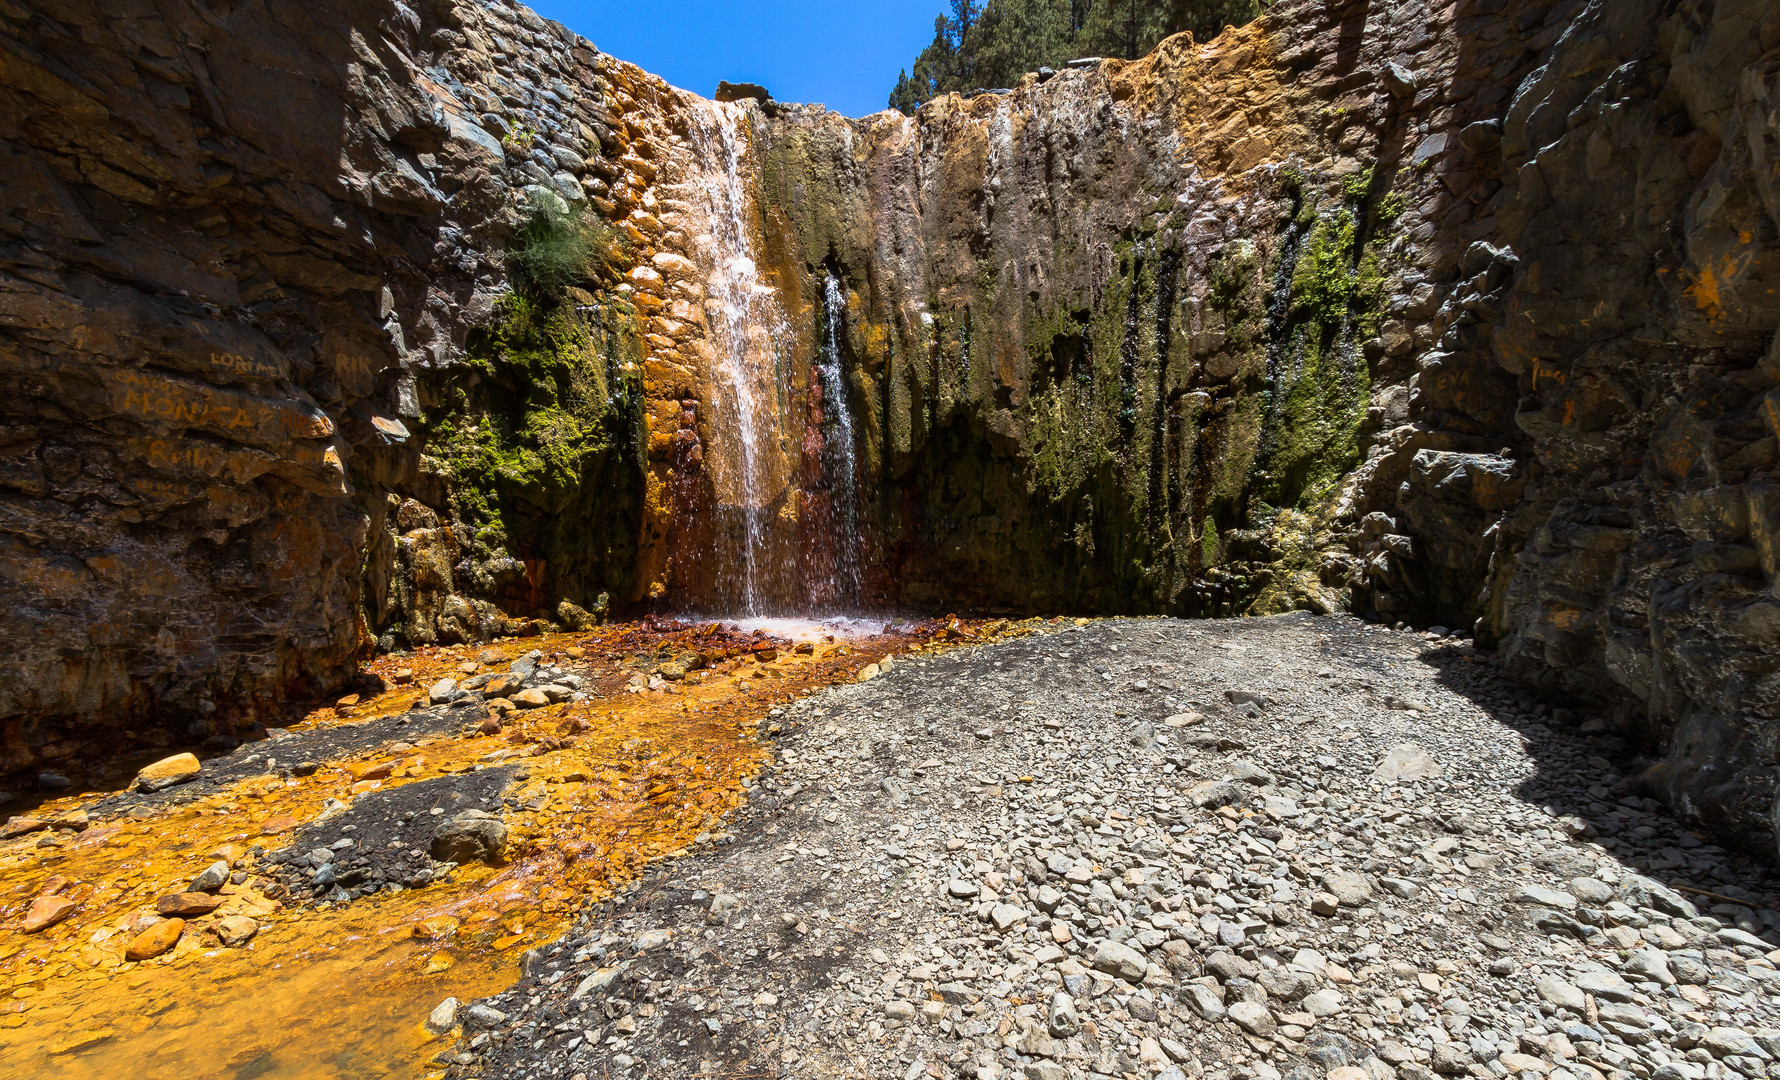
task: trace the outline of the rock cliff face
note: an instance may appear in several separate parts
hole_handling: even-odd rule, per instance
[[[1780,17],[1762,2],[1292,1],[1208,44],[1174,37],[1143,61],[1090,64],[995,92],[857,120],[749,97],[720,105],[674,89],[514,5],[331,0],[298,30],[267,24],[258,10],[175,0],[150,14],[0,2],[0,133],[10,165],[0,213],[0,377],[6,379],[2,598],[20,631],[0,691],[7,766],[55,758],[90,724],[183,736],[246,722],[290,692],[333,685],[371,648],[470,639],[629,602],[708,610],[838,603],[1217,615],[1305,608],[1472,629],[1513,675],[1585,704],[1662,760],[1645,779],[1699,820],[1772,850],[1780,757],[1780,481],[1774,477],[1780,409]],[[509,258],[527,205],[543,190],[592,209],[602,223],[598,268],[556,299],[515,291]]]
[[[16,630],[0,681],[0,763],[9,769],[64,756],[84,739],[124,731],[153,740],[228,732],[293,694],[335,687],[394,625],[416,642],[506,628],[500,600],[522,615],[584,583],[554,584],[535,569],[562,545],[535,508],[581,508],[618,526],[576,530],[580,572],[636,545],[624,515],[641,483],[606,483],[593,505],[549,489],[559,470],[597,484],[632,451],[635,406],[603,390],[607,356],[635,346],[623,312],[572,311],[494,342],[509,275],[503,255],[524,184],[579,182],[563,166],[590,148],[577,114],[577,64],[595,62],[591,47],[525,11],[336,0],[287,22],[260,5],[0,5],[0,144],[6,165],[0,200],[0,384],[4,384],[0,596]],[[510,550],[487,551],[486,521],[454,508],[450,467],[479,486],[475,507],[505,503],[516,522]],[[571,419],[551,435],[552,461],[539,464],[520,414]],[[561,410],[559,397],[595,395],[573,380],[598,357],[597,400]],[[524,91],[492,70],[499,49],[529,78]],[[521,139],[499,117],[515,108],[534,119]],[[480,440],[441,437],[466,425],[486,433]]]

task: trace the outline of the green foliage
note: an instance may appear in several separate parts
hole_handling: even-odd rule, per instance
[[[1361,229],[1376,178],[1371,168],[1345,178],[1341,185],[1343,204],[1315,215],[1291,272],[1289,316],[1283,331],[1282,368],[1275,391],[1278,404],[1269,420],[1269,445],[1262,462],[1265,481],[1259,493],[1278,506],[1308,508],[1323,504],[1359,459],[1358,433],[1368,404],[1369,374],[1354,343],[1375,336],[1382,320],[1386,289],[1378,240],[1361,243]]]
[[[1375,167],[1367,167],[1366,169],[1348,176],[1342,181],[1343,192],[1348,201],[1355,203],[1363,203],[1369,195],[1375,172]]]
[[[525,294],[509,294],[491,325],[471,333],[466,367],[475,377],[448,394],[447,407],[429,420],[428,447],[454,479],[452,499],[458,519],[489,532],[492,543],[511,533],[506,518],[513,514],[557,513],[579,495],[590,465],[624,446],[624,432],[641,401],[632,343],[606,325],[589,326],[569,305],[547,305]]]
[[[1382,323],[1386,298],[1386,279],[1382,269],[1379,243],[1373,242],[1366,245],[1356,271],[1352,304],[1358,336],[1362,339],[1369,339],[1377,336]]]
[[[1275,444],[1266,462],[1271,481],[1267,495],[1274,501],[1312,507],[1327,498],[1341,478],[1359,462],[1357,431],[1366,409],[1369,385],[1363,365],[1354,365],[1352,356],[1337,347],[1338,338],[1325,342],[1316,323],[1301,325],[1294,340],[1302,367],[1286,391],[1274,428]]]
[[[1318,220],[1305,244],[1294,269],[1291,285],[1293,310],[1303,317],[1324,324],[1338,324],[1345,316],[1354,292],[1353,269],[1357,223],[1351,210],[1343,208]]]
[[[527,126],[520,125],[510,128],[501,140],[502,146],[512,152],[522,155],[528,153],[538,136],[538,132]]]
[[[1015,86],[1023,75],[1044,66],[1059,67],[1072,58],[1091,55],[1135,60],[1149,53],[1166,35],[1190,30],[1200,42],[1212,39],[1227,25],[1243,25],[1261,13],[1267,0],[951,0],[951,14],[936,17],[934,40],[899,77],[888,104],[910,115],[924,101],[948,92]]]
[[[583,206],[571,203],[540,187],[529,188],[525,219],[515,235],[508,254],[511,271],[521,289],[542,297],[556,296],[569,286],[582,283],[599,269],[599,255],[605,236]]]
[[[1374,219],[1381,223],[1389,223],[1402,215],[1406,208],[1406,198],[1402,192],[1394,190],[1387,193],[1379,200],[1373,211]]]

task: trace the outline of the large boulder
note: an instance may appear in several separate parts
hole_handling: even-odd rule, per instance
[[[497,864],[503,861],[508,829],[499,819],[483,811],[466,810],[441,825],[435,833],[430,846],[430,853],[435,860],[462,864],[477,862]]]

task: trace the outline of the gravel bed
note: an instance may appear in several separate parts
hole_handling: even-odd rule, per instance
[[[1780,1075],[1773,883],[1765,867],[1696,838],[1636,790],[1638,769],[1606,719],[1535,701],[1498,677],[1492,657],[1460,642],[1304,614],[1233,621],[1109,620],[899,663],[871,681],[826,691],[775,712],[779,754],[719,848],[660,868],[614,900],[587,911],[563,940],[527,955],[519,984],[487,1000],[432,1009],[447,1075],[455,1078],[769,1076],[1260,1078],[1264,1080],[1429,1080],[1436,1075],[1525,1080],[1695,1080]]]
[[[441,879],[457,864],[437,840],[442,832],[460,831],[466,812],[477,816],[469,820],[499,821],[503,794],[522,770],[506,765],[417,781],[397,787],[367,792],[295,831],[288,846],[268,854],[262,865],[298,899],[342,903],[383,890],[422,887]],[[504,825],[483,826],[504,839]],[[486,845],[497,860],[502,844]]]

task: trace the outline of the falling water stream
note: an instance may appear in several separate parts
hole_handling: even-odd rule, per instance
[[[745,172],[746,138],[740,127],[742,106],[701,102],[690,132],[700,158],[710,166],[690,187],[709,231],[698,236],[699,260],[706,273],[704,306],[712,361],[713,444],[719,451],[708,458],[720,511],[719,572],[739,571],[739,589],[732,590],[739,615],[758,616],[784,591],[764,556],[771,537],[773,509],[790,484],[779,437],[783,427],[778,390],[778,347],[785,337],[784,321],[773,288],[762,279],[754,255]]]
[[[841,349],[843,328],[840,317],[846,305],[839,281],[832,272],[825,273],[823,287],[823,337],[818,369],[823,395],[825,436],[823,462],[825,475],[832,491],[832,515],[836,536],[834,569],[830,592],[843,604],[857,604],[862,596],[860,532],[854,423],[848,399]]]
[[[747,108],[736,104],[700,103],[688,134],[699,165],[686,182],[690,220],[696,222],[690,249],[703,274],[709,411],[704,460],[716,506],[710,520],[713,593],[703,599],[731,617],[808,616],[816,609],[858,610],[862,599],[862,545],[856,434],[845,374],[845,294],[833,272],[823,274],[812,393],[819,408],[795,414],[789,401],[786,358],[792,337],[777,288],[761,272],[755,249],[758,211],[751,194]],[[808,490],[797,491],[794,414],[820,425],[821,477],[802,479]],[[803,558],[813,549],[822,551],[820,559]]]

